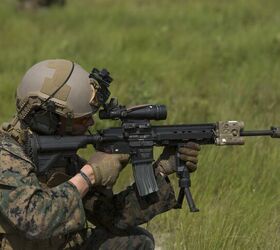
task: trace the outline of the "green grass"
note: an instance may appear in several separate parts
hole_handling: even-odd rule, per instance
[[[24,73],[35,62],[49,58],[66,58],[76,61],[89,71],[94,66],[108,68],[115,80],[112,85],[112,95],[119,97],[120,102],[128,105],[146,103],[166,104],[168,108],[168,118],[164,124],[214,122],[220,120],[244,120],[247,129],[261,129],[280,124],[278,109],[280,102],[280,2],[276,0],[267,1],[253,0],[220,1],[214,0],[204,1],[162,0],[154,1],[72,0],[63,8],[55,7],[34,12],[22,12],[15,8],[16,0],[1,0],[0,5],[0,122],[10,119],[15,110],[13,100],[16,87]],[[279,141],[262,138],[248,138],[244,147],[219,147],[204,146],[200,156],[199,169],[193,176],[193,196],[201,211],[196,214],[190,214],[187,209],[171,211],[159,216],[145,226],[152,231],[159,240],[158,244],[168,249],[280,249],[280,166]],[[120,179],[118,185],[118,190],[127,184],[127,177],[130,173],[128,168]],[[97,127],[107,127],[112,123],[97,121]],[[178,183],[172,178],[175,187]]]

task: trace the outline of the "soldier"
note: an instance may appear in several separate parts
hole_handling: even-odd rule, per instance
[[[122,249],[154,249],[154,238],[149,232],[137,226],[150,220],[155,216],[173,208],[176,203],[173,190],[167,176],[174,172],[175,164],[174,150],[166,147],[155,164],[156,179],[159,187],[156,197],[152,202],[147,199],[139,198],[134,184],[117,194],[113,194],[112,189],[121,171],[128,162],[130,156],[122,154],[108,154],[101,152],[95,152],[87,162],[76,154],[67,162],[60,163],[42,175],[36,173],[36,167],[24,149],[28,136],[33,133],[48,135],[83,135],[94,122],[92,116],[98,109],[100,105],[97,93],[99,87],[90,81],[88,74],[80,65],[67,60],[57,59],[43,61],[36,64],[27,71],[17,89],[16,101],[17,113],[12,121],[3,125],[0,134],[1,139],[0,148],[0,229],[1,249]],[[188,143],[180,152],[180,158],[185,161],[190,171],[196,170],[199,145],[194,143]],[[95,227],[89,227],[87,221],[91,222]]]

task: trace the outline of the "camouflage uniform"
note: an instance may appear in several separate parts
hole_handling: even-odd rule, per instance
[[[0,220],[2,244],[1,249],[118,249],[153,249],[154,243],[152,235],[145,230],[137,226],[150,220],[155,216],[174,207],[175,199],[173,190],[168,180],[161,176],[156,176],[160,192],[142,200],[137,194],[135,186],[131,186],[119,194],[114,195],[110,192],[106,192],[95,190],[91,192],[82,200],[75,186],[66,181],[55,181],[56,185],[50,188],[40,181],[36,175],[36,167],[24,153],[22,147],[8,133],[0,132],[1,141],[0,146],[0,194],[1,198],[0,205]],[[85,226],[87,219],[97,227],[89,231]]]

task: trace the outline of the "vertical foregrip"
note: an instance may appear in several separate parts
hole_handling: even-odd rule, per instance
[[[199,210],[195,205],[190,189],[191,183],[190,174],[188,169],[185,164],[185,162],[180,159],[179,149],[180,145],[178,145],[178,149],[176,153],[176,167],[177,177],[179,178],[178,182],[180,189],[179,196],[178,194],[177,204],[176,208],[181,208],[183,203],[184,195],[184,193],[190,210],[192,212],[198,212]]]

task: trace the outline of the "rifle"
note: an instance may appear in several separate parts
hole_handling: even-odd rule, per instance
[[[273,138],[280,138],[280,129],[272,126],[270,130],[264,130],[244,131],[244,122],[238,121],[221,121],[214,123],[199,124],[165,125],[155,126],[151,124],[151,120],[164,120],[167,116],[167,108],[163,105],[142,105],[129,108],[118,104],[116,99],[112,98],[109,103],[103,105],[103,109],[99,111],[99,115],[100,119],[112,119],[121,121],[121,126],[99,130],[96,134],[79,136],[44,136],[33,133],[29,138],[27,145],[27,151],[37,166],[38,174],[42,174],[49,170],[53,164],[62,159],[66,160],[70,158],[78,149],[83,148],[90,144],[94,146],[96,150],[111,153],[120,154],[118,153],[130,154],[134,177],[138,192],[140,196],[147,196],[157,191],[158,189],[153,169],[153,146],[171,146],[177,148],[176,159],[176,172],[180,189],[177,201],[178,203],[177,208],[181,208],[185,196],[191,212],[195,212],[199,211],[195,204],[190,191],[191,182],[190,178],[190,174],[184,163],[179,158],[178,149],[183,146],[187,141],[192,141],[202,145],[213,144],[218,146],[231,145],[244,145],[244,137],[251,136],[270,136]]]

